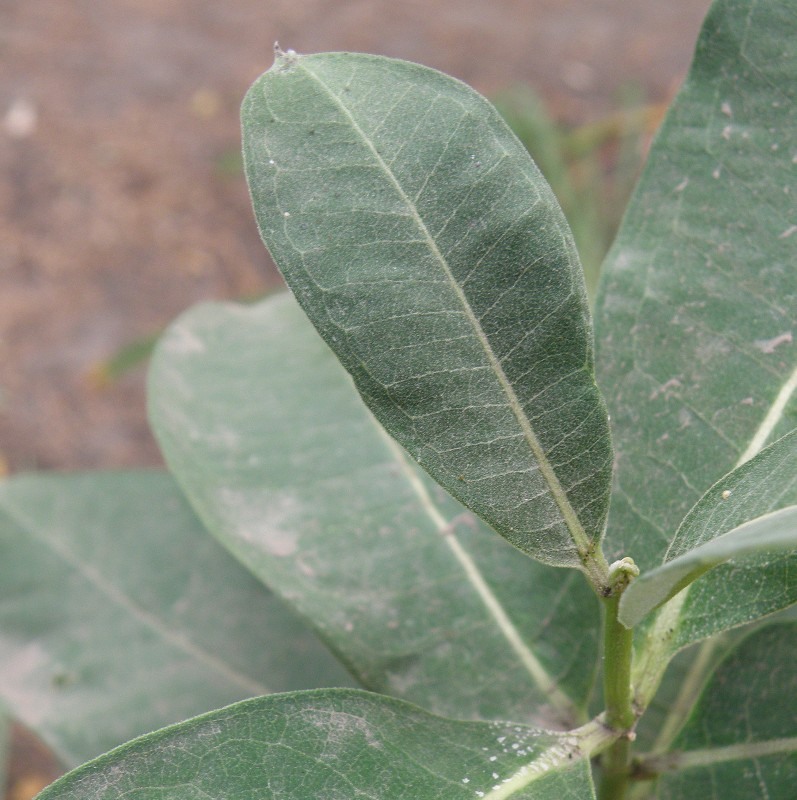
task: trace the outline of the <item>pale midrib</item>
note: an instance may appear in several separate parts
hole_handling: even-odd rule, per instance
[[[654,751],[662,751],[669,747],[685,721],[686,715],[693,706],[706,678],[706,670],[712,661],[711,656],[716,643],[716,636],[703,642],[685,677],[671,711],[665,719],[654,747]],[[735,470],[757,455],[765,445],[780,421],[791,398],[797,390],[797,368],[795,368],[778,393],[769,410],[751,438],[747,447],[734,465]],[[665,646],[669,638],[667,632],[676,629],[680,619],[680,615],[690,589],[688,585],[661,609],[651,630],[651,640]],[[668,658],[661,658],[664,663],[668,663]]]
[[[759,742],[752,742],[732,745],[721,747],[687,751],[651,758],[651,762],[655,764],[660,759],[663,764],[665,771],[680,770],[699,767],[705,767],[732,761],[755,759],[773,755],[797,752],[797,737],[788,737]],[[645,764],[644,755],[641,760]]]
[[[576,548],[583,560],[592,556],[593,546],[556,475],[516,394],[488,340],[462,288],[455,279],[445,259],[418,212],[416,207],[378,151],[343,103],[318,75],[302,63],[302,68],[327,94],[347,118],[355,131],[372,154],[399,196],[406,205],[434,257],[438,262],[463,309],[467,319],[470,324],[507,399],[509,407],[516,418],[554,500],[570,533]]]
[[[504,800],[523,790],[530,784],[542,777],[552,770],[565,766],[572,766],[580,759],[597,753],[618,737],[617,733],[608,729],[599,718],[562,737],[561,742],[546,749],[531,762],[525,765],[495,788],[481,795],[482,800]]]
[[[569,720],[578,719],[579,713],[573,701],[563,692],[527,645],[469,554],[462,546],[456,537],[450,523],[438,509],[425,486],[409,463],[402,449],[375,420],[374,425],[383,439],[419,501],[424,511],[432,521],[436,529],[453,554],[479,598],[495,622],[497,627],[532,679],[554,708]]]
[[[734,467],[737,468],[755,456],[764,446],[781,419],[788,403],[797,388],[797,367],[783,385],[763,421],[750,441],[748,446]]]
[[[187,654],[210,669],[219,673],[245,691],[257,696],[270,693],[269,688],[233,669],[227,664],[193,643],[184,635],[165,626],[158,618],[132,602],[129,598],[91,566],[81,561],[70,551],[52,539],[39,534],[36,527],[6,505],[4,509],[18,525],[31,533],[86,579],[86,581],[119,606],[139,623],[155,631],[164,641]]]
[[[713,662],[713,655],[720,642],[721,637],[717,635],[706,640],[698,650],[697,654],[686,675],[678,693],[652,747],[652,752],[657,753],[666,751],[674,740],[687,717],[692,710],[705,682],[709,668]]]

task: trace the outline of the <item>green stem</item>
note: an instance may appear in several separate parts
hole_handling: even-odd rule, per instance
[[[605,600],[604,643],[604,692],[606,708],[606,724],[613,729],[627,731],[632,728],[636,720],[632,699],[631,670],[633,650],[633,630],[625,628],[617,617],[621,592],[616,592]]]
[[[637,717],[634,707],[631,677],[633,650],[633,630],[626,628],[618,619],[620,599],[629,582],[638,574],[638,570],[630,559],[624,559],[610,566],[610,594],[605,598],[604,633],[604,699],[606,706],[605,716],[606,726],[622,735],[606,750],[602,760],[602,776],[599,794],[600,800],[622,800],[626,793],[629,780],[632,733]]]
[[[631,743],[627,737],[622,737],[614,742],[605,752],[601,762],[601,778],[598,795],[599,800],[621,800],[625,797],[629,784]]]

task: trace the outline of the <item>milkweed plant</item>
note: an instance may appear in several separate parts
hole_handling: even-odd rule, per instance
[[[244,161],[259,231],[291,290],[253,305],[205,304],[182,315],[158,342],[149,377],[150,418],[170,472],[16,475],[1,486],[0,686],[7,711],[37,732],[71,771],[42,792],[41,800],[240,798],[286,800],[563,800],[794,798],[797,781],[797,595],[796,296],[797,8],[792,0],[716,0],[705,21],[691,70],[659,133],[603,272],[592,319],[579,259],[561,209],[530,157],[485,98],[451,77],[418,65],[365,54],[277,52],[275,63],[251,88],[243,104]]]

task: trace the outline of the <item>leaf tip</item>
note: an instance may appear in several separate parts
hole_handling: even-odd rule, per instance
[[[284,50],[280,47],[279,42],[274,42],[274,50],[275,60],[272,68],[275,72],[282,73],[290,71],[298,61],[299,56],[295,50],[291,49]]]

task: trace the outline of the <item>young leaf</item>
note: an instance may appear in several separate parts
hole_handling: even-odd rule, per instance
[[[611,736],[598,722],[568,734],[557,735],[513,724],[456,722],[431,715],[409,704],[359,691],[321,690],[260,698],[246,701],[140,738],[68,774],[39,795],[39,800],[114,800],[134,796],[140,800],[193,800],[203,798],[255,798],[287,800],[350,800],[354,798],[432,800],[562,800],[565,796],[585,800],[594,796],[587,754]]]
[[[674,646],[679,648],[717,632],[783,608],[797,601],[797,585],[788,576],[793,559],[783,556],[765,561],[739,560],[746,556],[797,549],[797,527],[792,504],[797,503],[797,434],[797,430],[785,436],[719,481],[692,509],[680,527],[660,567],[645,573],[628,587],[620,602],[620,619],[625,625],[634,626],[650,611],[710,569],[732,558],[735,564],[725,570],[709,574],[691,589],[690,598],[679,599],[678,613],[667,610],[667,629],[679,631],[671,638]],[[723,587],[732,586],[730,595]]]
[[[17,476],[0,485],[0,698],[15,717],[33,729],[67,766],[77,765],[132,737],[235,700],[274,691],[347,682],[347,676],[306,628],[208,536],[167,474],[137,473]]]
[[[619,620],[628,627],[633,627],[650,611],[668,600],[680,590],[714,567],[731,559],[737,559],[750,555],[797,549],[797,505],[788,507],[752,520],[666,563],[657,569],[647,573],[628,589],[621,600]],[[708,608],[703,610],[710,613],[712,609]]]
[[[797,303],[797,220],[794,215],[794,157],[797,152],[797,45],[797,19],[792,1],[720,0],[711,8],[697,46],[694,65],[651,150],[646,169],[605,267],[596,313],[599,381],[607,395],[617,456],[617,475],[607,538],[607,556],[631,555],[643,571],[658,565],[685,513],[714,482],[795,426],[797,371],[794,310]]]
[[[792,797],[797,780],[797,738],[794,734],[794,720],[797,713],[797,672],[793,669],[797,656],[797,626],[794,622],[767,626],[745,638],[720,666],[703,693],[696,708],[673,745],[672,752],[640,760],[644,768],[664,773],[658,782],[658,800],[689,800],[698,797],[708,800],[747,800],[754,797],[783,798]]]
[[[606,563],[593,552],[605,528],[612,456],[605,409],[594,382],[590,322],[580,266],[566,222],[550,190],[525,150],[485,99],[454,79],[420,66],[384,58],[349,54],[300,55],[278,53],[275,65],[254,84],[243,105],[245,167],[261,234],[301,305],[352,376],[363,397],[382,424],[439,483],[519,548],[550,565],[585,567],[597,587],[606,580]]]
[[[575,723],[585,708],[597,668],[598,603],[580,574],[543,567],[504,542],[434,484],[384,431],[363,406],[349,378],[287,293],[253,306],[207,305],[188,312],[167,331],[155,354],[150,375],[150,417],[167,461],[208,528],[260,578],[295,606],[317,629],[368,688],[409,699],[438,713],[463,718],[545,720],[546,726]]]
[[[650,698],[669,659],[682,648],[718,633],[785,608],[797,601],[797,584],[794,579],[795,554],[764,552],[759,555],[751,554],[715,568],[677,594],[652,616],[640,641],[636,670],[637,700],[643,707]],[[690,548],[696,551],[711,545],[713,536],[720,536],[752,519],[797,504],[797,430],[780,439],[727,475],[711,488],[686,517],[665,557],[664,571],[669,563],[689,561]],[[709,664],[714,640],[708,640],[702,656],[695,659],[696,668],[685,678],[685,685],[699,688],[704,678],[702,665]],[[722,549],[726,542],[714,539]],[[637,600],[644,594],[644,583]]]

